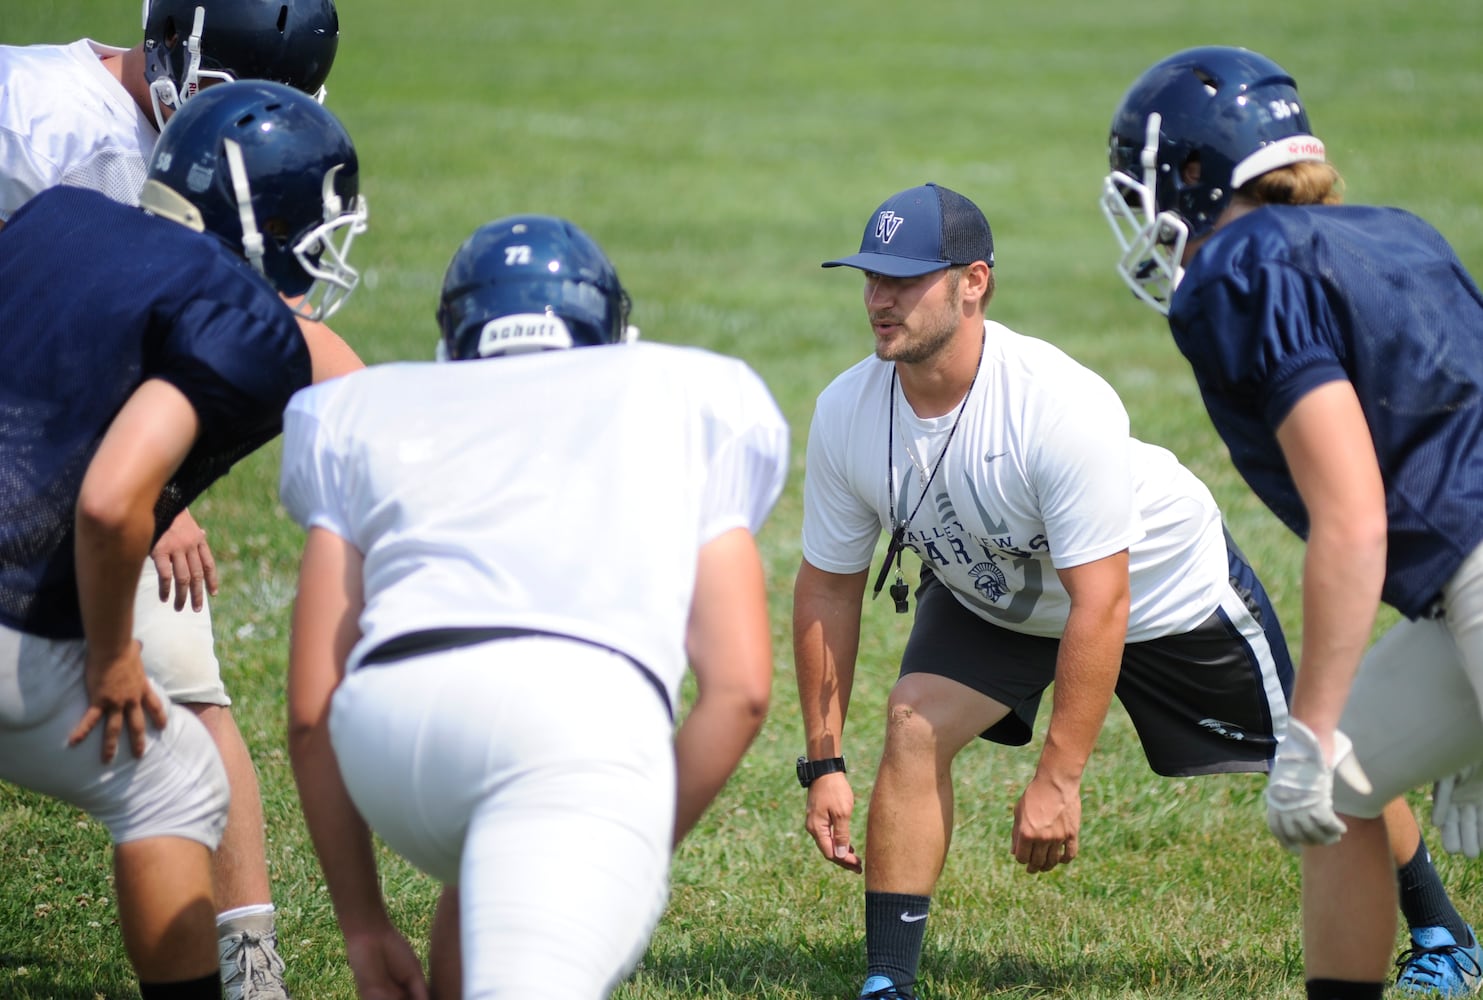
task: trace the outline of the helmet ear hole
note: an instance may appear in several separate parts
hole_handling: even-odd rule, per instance
[[[1185,160],[1180,169],[1180,179],[1182,184],[1187,186],[1196,185],[1201,181],[1201,165],[1200,154],[1196,150]]]

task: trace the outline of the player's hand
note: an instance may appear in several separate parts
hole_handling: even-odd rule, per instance
[[[156,543],[151,553],[159,579],[159,597],[162,602],[169,600],[173,587],[175,611],[183,610],[188,594],[193,611],[203,610],[207,593],[214,597],[218,592],[217,568],[204,531],[187,510],[182,510]]]
[[[1480,829],[1483,825],[1483,764],[1475,764],[1437,782],[1434,787],[1432,820],[1441,832],[1443,848],[1450,853],[1476,858],[1480,856]]]
[[[102,762],[108,764],[115,758],[121,732],[127,727],[130,746],[136,758],[144,754],[148,722],[153,722],[156,728],[163,729],[167,718],[165,704],[146,677],[140,656],[141,647],[139,641],[131,641],[123,654],[114,657],[96,656],[89,650],[85,667],[85,683],[90,705],[68,739],[69,748],[82,742],[101,721],[103,728]]]
[[[1049,871],[1058,865],[1070,863],[1079,853],[1079,830],[1081,815],[1079,783],[1067,784],[1059,783],[1037,774],[1015,805],[1011,849],[1015,858],[1031,874]]]
[[[850,821],[854,804],[853,792],[845,772],[836,772],[821,776],[812,782],[808,789],[805,827],[824,856],[838,866],[857,873],[863,872],[863,861],[855,852],[850,839]]]
[[[1371,792],[1370,782],[1353,754],[1351,740],[1341,732],[1335,729],[1333,763],[1326,762],[1318,737],[1305,723],[1290,717],[1285,737],[1279,744],[1265,793],[1268,827],[1287,850],[1298,852],[1303,846],[1335,844],[1348,828],[1333,810],[1332,797],[1333,780],[1336,773],[1361,795]]]
[[[420,960],[408,940],[388,924],[380,930],[345,935],[346,950],[360,1000],[429,1000],[428,986]]]

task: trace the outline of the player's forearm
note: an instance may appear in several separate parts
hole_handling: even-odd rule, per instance
[[[673,843],[678,844],[697,822],[734,771],[759,730],[766,716],[768,700],[757,691],[735,688],[699,695],[676,735],[677,803]]]
[[[745,528],[735,528],[707,542],[700,551],[685,646],[696,681],[696,701],[676,735],[677,797],[674,843],[678,843],[699,818],[735,768],[760,727],[770,700],[773,671],[765,576],[754,538]]]
[[[1313,730],[1326,754],[1333,752],[1332,737],[1373,626],[1385,573],[1388,525],[1385,484],[1363,409],[1352,384],[1338,379],[1303,394],[1277,429],[1278,442],[1310,520],[1303,578],[1304,636],[1291,707],[1293,716]]]
[[[110,510],[90,502],[86,496],[78,504],[75,523],[75,560],[81,616],[90,651],[98,656],[113,655],[124,649],[132,640],[132,609],[137,582],[152,541],[154,521],[151,507],[143,504]]]
[[[112,657],[131,644],[133,598],[142,567],[152,545],[155,527],[154,507],[163,489],[195,442],[200,422],[189,400],[171,384],[153,378],[140,385],[117,414],[89,464],[80,487],[75,510],[75,558],[80,607],[91,656]]]
[[[292,727],[289,738],[292,768],[306,822],[342,932],[347,936],[378,929],[390,923],[379,887],[376,863],[369,828],[356,810],[343,783],[330,741],[327,725]]]
[[[1384,534],[1357,535],[1354,525],[1314,525],[1305,554],[1303,581],[1304,627],[1300,663],[1292,703],[1293,716],[1303,719],[1327,747],[1332,731],[1336,728],[1355,675],[1369,640],[1378,609],[1385,568],[1386,548]]]

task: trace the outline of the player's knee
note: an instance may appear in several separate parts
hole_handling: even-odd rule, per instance
[[[128,788],[112,809],[100,816],[117,844],[152,837],[180,837],[200,842],[214,851],[226,826],[230,795],[226,771],[212,740],[198,720],[173,706],[160,739],[148,748]]]

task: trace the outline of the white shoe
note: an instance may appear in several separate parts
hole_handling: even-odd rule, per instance
[[[233,918],[218,926],[220,960],[225,1000],[292,1000],[284,982],[285,965],[277,950],[274,915],[270,913]]]

